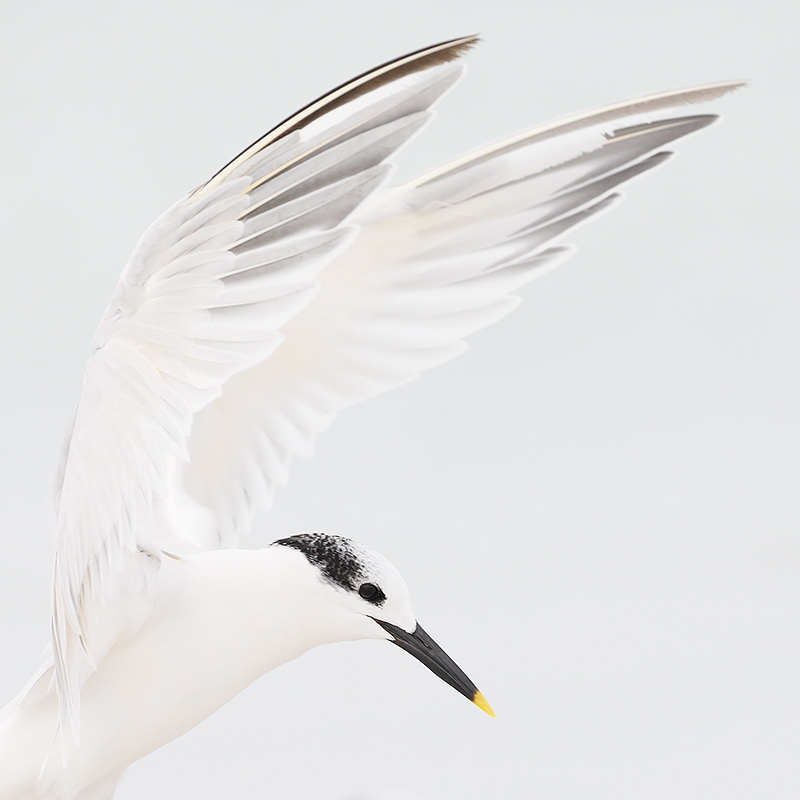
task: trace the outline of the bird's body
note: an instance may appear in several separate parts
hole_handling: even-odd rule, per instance
[[[662,110],[718,97],[738,85],[729,83],[652,95],[532,129],[470,154],[401,187],[386,188],[392,154],[431,118],[430,106],[457,80],[464,68],[455,62],[475,41],[469,37],[428,48],[372,70],[314,102],[264,136],[160,217],[145,233],[131,256],[98,329],[59,478],[51,653],[41,671],[0,716],[0,800],[106,800],[129,764],[192,728],[264,673],[322,643],[364,638],[389,639],[411,653],[472,701],[489,710],[478,690],[415,622],[404,582],[390,564],[367,548],[322,533],[290,537],[260,551],[232,550],[257,508],[267,509],[294,456],[311,457],[315,437],[346,407],[405,382],[465,350],[462,337],[501,318],[518,304],[513,290],[567,258],[572,249],[555,243],[565,232],[614,205],[619,185],[666,161],[663,145],[713,122],[709,114],[657,119]]]
[[[152,573],[152,607],[138,631],[115,645],[82,687],[81,744],[66,740],[67,758],[64,764],[61,737],[54,737],[58,722],[58,697],[45,689],[52,678],[52,667],[44,674],[21,707],[10,709],[0,726],[0,795],[3,799],[72,797],[91,800],[100,787],[115,786],[128,765],[191,729],[265,673],[321,644],[366,638],[389,639],[388,634],[366,617],[350,613],[347,606],[329,601],[334,588],[319,579],[319,572],[293,548],[275,546],[257,550],[217,550],[180,558],[163,558]],[[413,615],[398,620],[413,629]]]

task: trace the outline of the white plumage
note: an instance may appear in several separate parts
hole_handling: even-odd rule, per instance
[[[53,587],[52,656],[0,720],[0,759],[14,759],[23,729],[37,740],[28,751],[46,755],[31,775],[15,772],[13,797],[101,798],[109,795],[127,764],[193,726],[267,669],[303,651],[258,660],[225,685],[206,686],[205,701],[171,710],[177,722],[160,733],[143,724],[140,744],[112,757],[104,751],[110,721],[96,698],[127,691],[144,653],[163,668],[151,678],[165,699],[187,664],[155,656],[158,647],[179,629],[187,651],[208,633],[187,620],[201,608],[167,602],[179,586],[225,581],[243,590],[225,626],[261,591],[252,575],[256,556],[213,550],[234,547],[258,508],[269,510],[275,490],[286,482],[292,457],[311,458],[315,439],[344,407],[408,381],[466,349],[462,338],[504,316],[518,304],[515,289],[565,259],[573,250],[557,242],[568,230],[611,207],[621,197],[616,187],[665,161],[670,155],[659,148],[714,121],[708,114],[661,119],[657,115],[678,105],[716,98],[740,84],[725,83],[641,98],[536,128],[475,152],[400,187],[387,187],[393,154],[431,119],[431,107],[463,74],[458,57],[475,42],[469,37],[425,49],[359,77],[290,117],[162,215],[145,233],[131,256],[97,331],[62,468]],[[130,729],[138,712],[134,691],[115,712]],[[275,612],[269,600],[259,597],[261,615]],[[94,697],[87,733],[86,696]],[[0,789],[13,779],[0,767]],[[325,641],[350,637],[350,633],[327,633]],[[164,608],[175,614],[164,629]]]

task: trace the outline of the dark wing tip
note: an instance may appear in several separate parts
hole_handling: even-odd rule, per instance
[[[476,46],[481,40],[479,35],[475,34],[455,39],[449,40],[427,47],[408,55],[412,56],[419,54],[424,58],[426,53],[430,53],[432,60],[431,65],[438,63],[447,63],[456,59],[464,55]],[[437,54],[439,60],[436,60]]]
[[[480,40],[476,34],[431,45],[375,67],[342,84],[311,102],[281,122],[231,160],[208,181],[195,189],[190,195],[195,196],[208,191],[222,180],[238,163],[288,134],[305,127],[314,120],[359,97],[405,76],[454,61],[472,49]]]
[[[315,119],[330,111],[378,88],[408,75],[454,61],[472,49],[480,40],[477,34],[443,42],[429,46],[384,63],[357,76],[313,101],[275,127],[273,131],[280,131],[281,136],[305,126]]]

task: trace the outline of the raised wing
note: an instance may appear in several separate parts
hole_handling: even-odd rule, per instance
[[[219,398],[202,410],[196,419],[183,481],[188,492],[213,514],[213,526],[222,544],[230,545],[250,527],[254,508],[269,509],[275,489],[286,482],[292,457],[311,458],[316,435],[327,428],[341,409],[417,377],[421,371],[456,356],[466,348],[463,337],[501,318],[520,302],[511,292],[569,257],[572,248],[554,243],[568,231],[611,207],[620,197],[618,186],[663,163],[670,155],[659,148],[715,121],[715,116],[683,116],[653,121],[653,115],[676,106],[717,98],[741,84],[723,83],[644,97],[529,130],[464,157],[402,187],[379,191],[351,217],[362,228],[358,240],[331,263],[320,277],[320,290],[304,312],[283,328],[284,342],[268,360],[229,379]]]
[[[165,548],[202,547],[218,539],[214,519],[187,496],[176,476],[189,456],[187,442],[195,415],[219,396],[225,382],[266,359],[281,343],[285,324],[310,303],[319,288],[318,274],[351,243],[358,229],[345,221],[386,179],[391,168],[385,160],[431,118],[430,106],[457,80],[463,68],[450,63],[475,41],[469,38],[430,47],[364,74],[301,110],[242,153],[206,183],[175,204],[148,229],[133,252],[97,331],[64,463],[57,512],[57,540],[53,590],[52,635],[62,734],[70,727],[78,738],[80,689],[83,678],[114,642],[134,632],[147,615],[153,564]]]

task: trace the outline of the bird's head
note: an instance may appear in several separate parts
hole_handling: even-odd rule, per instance
[[[336,638],[360,639],[369,638],[388,640],[412,655],[445,681],[491,716],[493,711],[481,693],[460,668],[418,624],[412,609],[408,588],[398,570],[386,559],[371,548],[342,537],[320,533],[303,533],[276,541],[273,546],[286,547],[301,553],[312,568],[324,594],[324,604],[338,608],[337,618],[343,621],[347,634]]]

